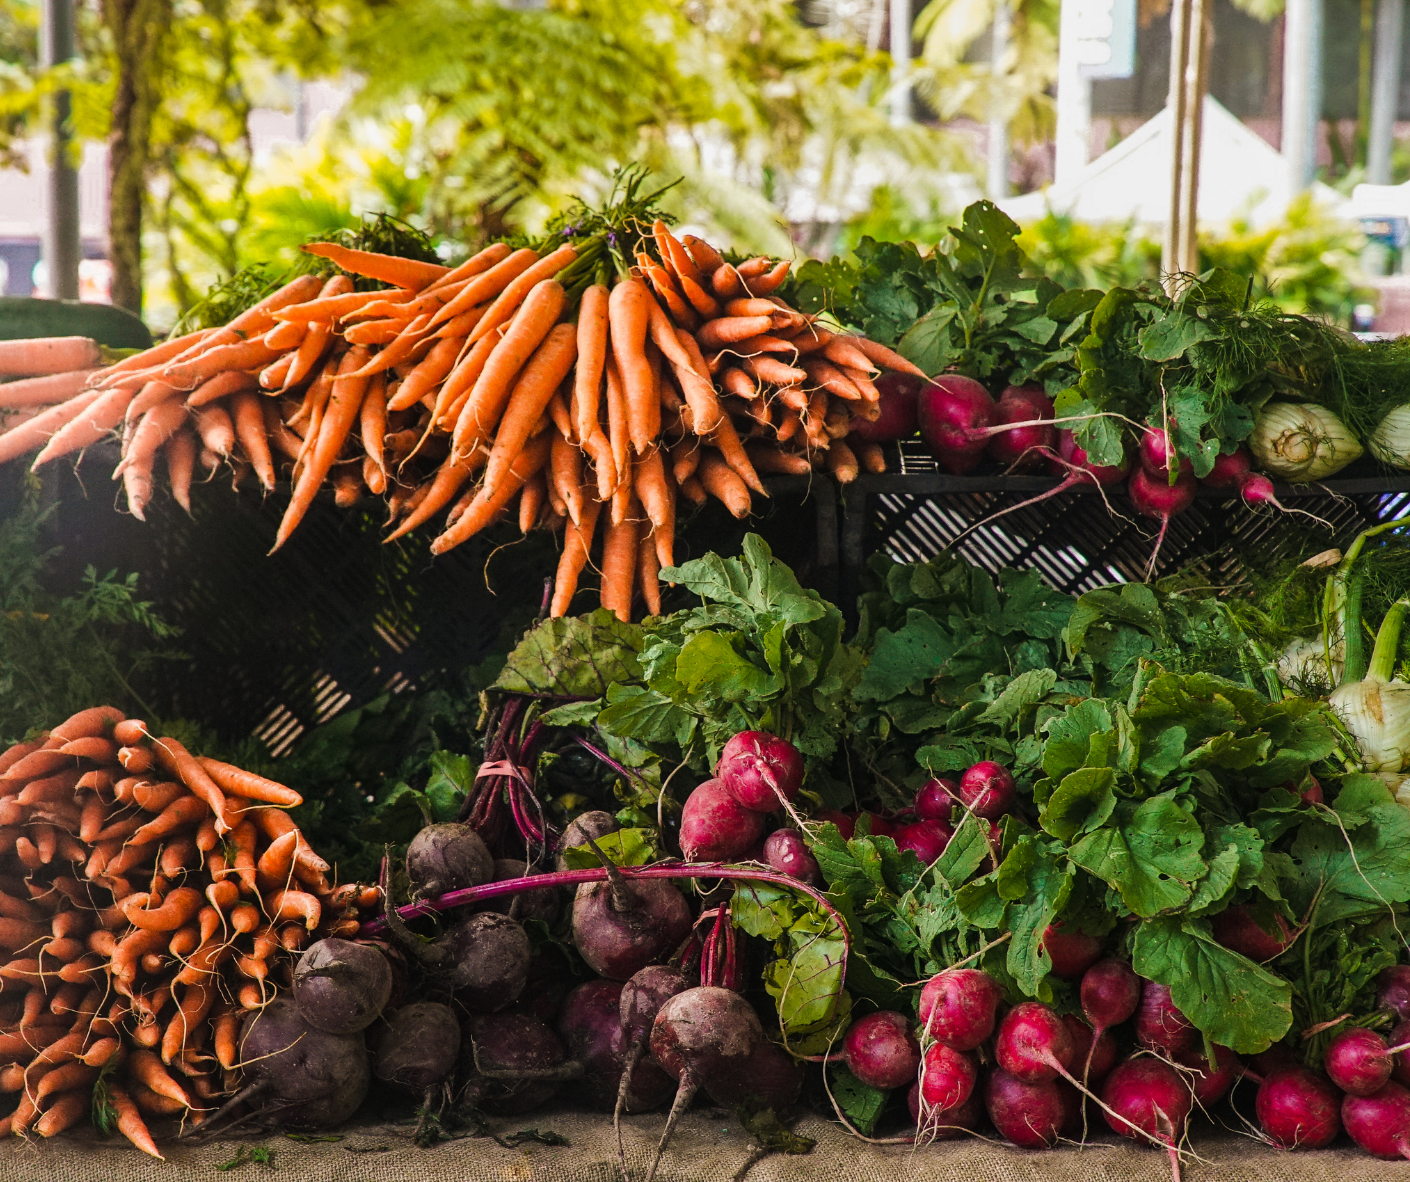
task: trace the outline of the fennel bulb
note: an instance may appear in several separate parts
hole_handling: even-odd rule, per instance
[[[1340,640],[1333,644],[1330,655],[1330,672],[1328,668],[1328,654],[1320,636],[1294,638],[1277,658],[1277,672],[1280,679],[1287,686],[1295,681],[1325,684],[1339,682],[1343,676],[1344,660],[1344,645]]]
[[[1404,404],[1390,410],[1367,439],[1369,449],[1378,460],[1391,466],[1404,469],[1410,468],[1410,404]]]
[[[1401,599],[1390,608],[1378,632],[1367,674],[1363,680],[1341,684],[1329,697],[1329,704],[1340,717],[1357,743],[1366,771],[1399,774],[1410,762],[1410,683],[1392,679],[1402,625],[1410,599]]]
[[[1263,407],[1247,442],[1262,470],[1294,483],[1320,480],[1336,472],[1359,457],[1364,452],[1361,444],[1340,419],[1328,409],[1319,405],[1270,402]]]

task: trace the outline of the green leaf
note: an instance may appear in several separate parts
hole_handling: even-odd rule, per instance
[[[1083,838],[1069,851],[1073,861],[1118,891],[1128,909],[1145,918],[1183,905],[1193,892],[1193,885],[1205,874],[1205,864],[1199,855],[1205,838],[1198,822],[1175,802],[1173,792],[1150,798],[1134,809],[1127,805],[1119,806],[1113,823]]]
[[[431,775],[424,790],[435,822],[447,822],[457,820],[461,803],[473,789],[477,776],[478,764],[469,757],[444,751],[435,751],[430,758]]]
[[[602,699],[595,699],[590,701],[574,702],[545,711],[539,718],[545,725],[565,727],[588,727],[594,724],[605,703]]]
[[[895,632],[883,628],[879,630],[865,671],[854,692],[859,701],[886,700],[905,692],[914,685],[934,677],[955,651],[955,641],[930,614],[917,608],[907,610],[905,626]]]
[[[1069,843],[1079,836],[1106,823],[1116,807],[1115,774],[1110,768],[1081,768],[1067,775],[1049,797],[1039,819],[1040,826],[1051,835]]]
[[[775,999],[780,1025],[786,1033],[808,1033],[834,1016],[842,993],[844,935],[834,918],[810,897],[769,883],[738,881],[731,902],[731,916],[735,925],[748,933],[774,941],[775,960],[766,967],[763,977],[766,990]]]
[[[1283,1037],[1292,1025],[1291,985],[1277,975],[1215,942],[1206,921],[1171,917],[1148,920],[1138,925],[1132,947],[1133,967],[1139,976],[1170,986],[1173,1003],[1196,1026],[1212,1040],[1242,1054],[1258,1054]]]
[[[953,349],[951,341],[951,326],[958,310],[952,305],[938,305],[905,331],[896,347],[900,354],[928,374],[938,374],[948,367]]]
[[[1047,738],[1043,754],[1043,770],[1050,777],[1057,778],[1086,764],[1093,736],[1110,732],[1112,728],[1111,716],[1104,705],[1096,699],[1087,699],[1070,708],[1060,717],[1047,723]]]
[[[965,818],[946,846],[941,856],[934,864],[934,871],[952,888],[958,888],[972,876],[992,852],[988,840],[987,825],[981,823],[977,816],[970,812]]]
[[[655,690],[633,685],[613,685],[607,694],[607,704],[598,717],[598,724],[606,730],[622,738],[633,738],[646,743],[661,743],[675,741],[685,747],[695,720],[671,699]]]
[[[545,620],[530,630],[511,653],[494,687],[511,693],[560,695],[595,699],[603,696],[611,683],[637,681],[642,674],[639,657],[643,642],[643,631],[634,624],[625,624],[604,608],[581,616]]]
[[[1012,933],[1006,956],[1006,967],[1026,996],[1036,996],[1040,983],[1053,965],[1043,945],[1044,934],[1065,904],[1072,889],[1075,873],[1044,844],[1031,835],[1025,835],[1016,842],[998,872],[998,891],[1012,900],[1008,913],[1008,929]]]
[[[1050,667],[1022,673],[1012,679],[1000,694],[976,719],[977,723],[993,723],[1005,730],[1009,729],[1023,714],[1045,698],[1057,682],[1057,673]]]
[[[1399,805],[1382,782],[1372,775],[1347,775],[1333,805],[1341,822],[1340,826],[1319,816],[1302,824],[1290,851],[1297,865],[1293,907],[1306,911],[1320,890],[1314,922],[1318,926],[1342,922],[1353,917],[1385,912],[1390,904],[1410,901],[1410,811]],[[1365,817],[1365,822],[1351,827],[1345,817]]]
[[[740,1110],[737,1114],[743,1127],[754,1139],[761,1149],[793,1155],[806,1155],[817,1145],[815,1140],[795,1133],[783,1124],[772,1108],[752,1111]]]
[[[615,866],[635,866],[644,865],[659,857],[660,852],[656,842],[657,835],[655,829],[637,828],[624,828],[594,839],[603,852]],[[562,856],[568,868],[575,870],[601,867],[602,863],[590,845],[584,845],[563,849]]]
[[[680,683],[691,695],[707,691],[714,696],[729,702],[740,702],[768,697],[782,688],[782,678],[757,667],[738,649],[745,644],[742,634],[703,631],[697,633],[684,645],[676,661],[675,674]]]
[[[890,1091],[876,1088],[861,1082],[843,1064],[833,1064],[827,1068],[831,1078],[830,1089],[839,1107],[858,1131],[866,1137],[873,1133],[889,1099]]]
[[[1139,331],[1140,356],[1148,360],[1166,362],[1181,357],[1189,347],[1209,338],[1214,333],[1208,322],[1179,311],[1172,311]]]
[[[1234,887],[1237,880],[1240,861],[1238,848],[1230,843],[1208,861],[1208,873],[1197,885],[1196,889],[1187,906],[1187,913],[1195,916],[1222,909],[1216,906],[1222,902]]]

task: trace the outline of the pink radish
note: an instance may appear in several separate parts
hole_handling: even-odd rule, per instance
[[[744,731],[736,734],[726,743],[716,767],[716,777],[732,797],[743,807],[762,813],[771,813],[794,799],[801,787],[804,773],[803,757],[796,747],[785,739],[762,731]]]
[[[1113,958],[1107,958],[1096,963],[1083,974],[1080,989],[1080,999],[1083,1012],[1094,1031],[1094,1047],[1098,1046],[1103,1035],[1112,1027],[1126,1021],[1135,1013],[1141,997],[1141,981],[1126,962]],[[1089,1074],[1094,1063],[1090,1055],[1084,1069],[1084,1077]]]
[[[1068,1078],[1076,1053],[1071,1035],[1059,1015],[1047,1006],[1037,1002],[1022,1002],[1007,1013],[1000,1024],[994,1047],[996,1060],[1005,1071],[1024,1082],[1039,1082],[1060,1076]]]
[[[1144,981],[1139,1006],[1136,1012],[1136,1034],[1138,1042],[1148,1049],[1162,1051],[1171,1056],[1194,1047],[1198,1039],[1198,1031],[1173,1003],[1169,987],[1152,981]]]
[[[1376,981],[1377,990],[1376,1001],[1377,1008],[1390,1008],[1400,1020],[1410,1020],[1410,965],[1397,965],[1386,969],[1379,974]]]
[[[1122,463],[1114,467],[1089,464],[1087,451],[1077,444],[1073,430],[1063,428],[1058,431],[1057,458],[1050,458],[1048,466],[1052,476],[1067,476],[1066,484],[1094,484],[1102,486],[1114,484],[1124,478],[1129,470],[1129,461],[1123,457]]]
[[[943,469],[955,475],[971,471],[981,460],[988,438],[983,432],[993,424],[996,406],[988,392],[978,381],[955,374],[946,374],[934,380],[920,391],[918,405],[918,419],[921,435]]]
[[[1278,934],[1269,934],[1255,919],[1247,906],[1236,904],[1211,917],[1211,929],[1216,940],[1225,947],[1258,962],[1268,961],[1281,954],[1292,941],[1294,935],[1280,916],[1274,916]]]
[[[1015,783],[1012,775],[1007,768],[994,761],[980,761],[966,770],[960,780],[958,799],[979,817],[992,821],[996,820],[1011,811],[1015,798]]]
[[[1005,388],[995,408],[995,429],[1010,424],[1024,424],[996,434],[989,441],[987,451],[992,459],[1015,471],[1033,467],[1056,446],[1056,429],[1051,422],[1054,416],[1053,403],[1039,386],[1031,386]]]
[[[1287,1149],[1321,1148],[1331,1143],[1342,1129],[1339,1111],[1342,1095],[1325,1076],[1308,1068],[1298,1065],[1278,1069],[1265,1076],[1256,1095],[1255,1109],[1261,1128],[1274,1142]]]
[[[915,795],[914,812],[919,819],[948,823],[956,800],[959,799],[960,789],[958,781],[944,778],[931,778],[925,782]]]
[[[1269,505],[1281,512],[1306,516],[1324,526],[1331,527],[1325,520],[1305,510],[1285,506],[1277,499],[1272,481],[1266,476],[1256,473],[1249,473],[1243,477],[1238,486],[1242,500],[1251,507]]]
[[[861,1082],[877,1088],[896,1088],[914,1079],[921,1060],[921,1052],[909,1019],[895,1011],[880,1011],[861,1018],[850,1027],[843,1041],[843,1057],[849,1070]]]
[[[1000,1068],[989,1071],[984,1083],[984,1103],[990,1119],[1001,1136],[1020,1147],[1031,1149],[1051,1148],[1058,1140],[1070,1114],[1060,1089],[1060,1080],[1049,1079],[1034,1083],[1024,1082]]]
[[[1176,461],[1175,447],[1167,431],[1161,428],[1149,427],[1142,435],[1139,447],[1141,463],[1151,475],[1167,481]],[[1192,475],[1193,469],[1189,459],[1182,456],[1177,459],[1180,477]]]
[[[1069,929],[1060,921],[1056,921],[1044,931],[1043,946],[1052,962],[1052,973],[1063,980],[1074,980],[1083,976],[1101,956],[1102,940],[1076,929]]]
[[[959,1106],[949,1109],[940,1109],[929,1104],[925,1105],[924,1119],[922,1121],[921,1086],[918,1079],[908,1091],[907,1101],[912,1120],[916,1124],[918,1136],[938,1140],[958,1139],[976,1127],[983,1112],[977,1090]]]
[[[1245,447],[1239,446],[1231,453],[1224,453],[1217,456],[1209,473],[1199,479],[1202,485],[1216,489],[1234,489],[1239,487],[1244,477],[1252,471],[1253,458]]]
[[[762,861],[772,868],[811,885],[820,885],[822,881],[820,869],[805,840],[797,830],[782,828],[769,835],[763,842]]]
[[[1137,512],[1162,521],[1146,572],[1147,582],[1151,579],[1171,519],[1189,508],[1194,500],[1197,484],[1192,474],[1182,473],[1173,487],[1163,477],[1153,477],[1144,466],[1138,465],[1127,482],[1127,490],[1133,507]]]
[[[1347,1096],[1342,1103],[1341,1118],[1349,1135],[1363,1151],[1382,1159],[1410,1158],[1410,1091],[1392,1082],[1370,1097]]]
[[[1401,1085],[1410,1086],[1410,1048],[1394,1054],[1392,1074],[1392,1079]],[[1410,1047],[1410,1019],[1398,1024],[1391,1033],[1389,1040],[1393,1047]]]
[[[1195,1072],[1192,1080],[1194,1099],[1202,1108],[1209,1109],[1219,1102],[1228,1092],[1241,1072],[1242,1065],[1236,1055],[1227,1048],[1216,1044],[1214,1048],[1217,1067],[1212,1070],[1208,1059],[1203,1053],[1196,1051],[1185,1052],[1175,1057],[1177,1062]]]
[[[1128,1059],[1112,1071],[1102,1087],[1102,1100],[1112,1110],[1104,1113],[1108,1126],[1122,1136],[1134,1139],[1141,1134],[1167,1149],[1175,1182],[1179,1182],[1180,1168],[1177,1146],[1182,1137],[1192,1105],[1191,1090],[1174,1068],[1159,1059],[1143,1056]]]
[[[816,820],[821,823],[829,823],[835,826],[844,840],[851,840],[855,832],[856,817],[837,810],[823,810],[816,814]]]
[[[980,970],[957,968],[943,971],[930,979],[922,989],[919,1005],[919,1017],[926,1034],[956,1050],[965,1051],[972,1050],[988,1039],[993,1031],[1002,992],[994,979]]]
[[[1368,1096],[1377,1091],[1391,1079],[1394,1066],[1394,1054],[1380,1035],[1371,1030],[1363,1028],[1349,1028],[1335,1035],[1328,1046],[1324,1061],[1324,1069],[1332,1082],[1343,1091],[1356,1096]]]
[[[939,821],[921,820],[900,828],[894,839],[898,849],[908,849],[914,852],[923,865],[928,865],[936,860],[944,851],[952,835],[952,831]]]
[[[910,438],[916,434],[918,426],[918,396],[925,383],[921,378],[908,374],[889,372],[877,378],[874,384],[880,396],[878,417],[871,422],[853,417],[850,432],[865,441],[884,443]]]
[[[1121,1056],[1116,1040],[1109,1030],[1104,1030],[1096,1036],[1093,1028],[1074,1014],[1067,1014],[1062,1017],[1073,1042],[1076,1062],[1084,1063],[1084,1078],[1088,1086],[1098,1086],[1114,1067]]]
[[[944,1110],[957,1108],[969,1099],[974,1090],[978,1076],[977,1066],[972,1055],[952,1049],[941,1043],[933,1043],[925,1053],[920,1077],[921,1094],[928,1107]]]
[[[679,839],[683,853],[688,861],[723,861],[740,857],[762,837],[764,819],[762,814],[742,806],[719,779],[710,779],[700,784],[693,790],[683,806]]]

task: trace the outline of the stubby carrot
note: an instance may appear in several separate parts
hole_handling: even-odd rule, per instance
[[[565,514],[575,525],[580,519],[584,496],[582,485],[581,460],[582,452],[559,433],[555,432],[552,438],[550,460],[551,487],[565,506]]]
[[[655,548],[659,566],[673,566],[673,544],[675,528],[675,504],[674,493],[667,475],[659,448],[653,448],[645,455],[639,458],[634,468],[634,488],[653,528]]]
[[[163,450],[167,468],[169,482],[173,498],[184,511],[191,513],[190,493],[197,452],[196,436],[189,430],[183,427],[168,439]]]
[[[719,499],[734,516],[741,519],[749,515],[751,504],[749,489],[742,479],[726,462],[718,452],[709,449],[703,454],[696,475],[707,492]]]

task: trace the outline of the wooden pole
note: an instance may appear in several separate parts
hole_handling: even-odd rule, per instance
[[[1189,27],[1189,61],[1186,72],[1185,128],[1183,135],[1180,234],[1177,249],[1179,271],[1191,274],[1198,273],[1197,219],[1203,106],[1208,83],[1208,66],[1212,37],[1210,14],[1213,0],[1193,0]]]
[[[1403,0],[1379,0],[1373,56],[1372,92],[1367,157],[1367,179],[1369,183],[1387,185],[1392,182],[1391,157],[1400,85],[1403,30]]]
[[[988,157],[986,191],[990,200],[998,201],[1008,196],[1008,166],[1009,146],[1007,104],[1004,86],[1010,35],[1011,17],[1008,0],[996,0],[992,25],[992,38],[990,72],[990,96],[987,138]]]
[[[1185,107],[1187,96],[1185,81],[1189,59],[1189,30],[1194,0],[1173,0],[1171,11],[1171,37],[1170,86],[1167,106],[1171,147],[1171,171],[1169,181],[1169,205],[1162,250],[1162,276],[1168,292],[1172,287],[1172,277],[1181,270],[1180,254],[1182,206],[1182,180],[1184,172],[1184,129],[1186,121]]]
[[[81,256],[79,214],[78,176],[70,157],[71,96],[68,90],[57,90],[50,100],[50,158],[48,174],[48,208],[42,238],[42,255],[46,276],[43,294],[50,298],[76,300],[79,295],[79,263]],[[70,60],[75,52],[73,0],[44,0],[41,15],[41,66],[51,68]]]

